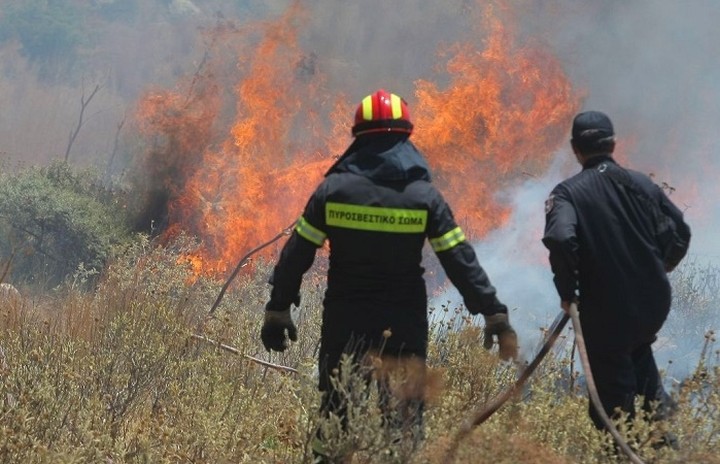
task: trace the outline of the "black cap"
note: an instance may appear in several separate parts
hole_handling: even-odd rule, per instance
[[[588,111],[577,114],[574,119],[572,129],[572,138],[576,140],[596,140],[613,136],[614,130],[612,123],[607,115],[598,111]]]

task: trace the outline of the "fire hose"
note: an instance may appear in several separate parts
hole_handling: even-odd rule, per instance
[[[208,314],[212,315],[216,310],[230,285],[237,275],[242,267],[243,267],[248,263],[251,256],[285,236],[289,235],[295,225],[294,221],[292,224],[288,226],[273,238],[256,247],[243,256],[228,279],[223,286],[217,298],[211,308]]]
[[[208,315],[212,316],[216,310],[230,285],[240,271],[249,261],[253,255],[282,238],[290,234],[295,224],[295,222],[285,228],[273,238],[259,245],[251,250],[244,256],[239,261],[236,267],[222,287],[220,292],[214,303],[209,311]],[[297,370],[290,367],[274,364],[252,356],[243,353],[231,346],[220,343],[202,335],[192,333],[191,338],[212,344],[224,350],[243,357],[248,360],[255,363],[275,370],[297,374]]]
[[[556,318],[540,350],[530,364],[523,371],[514,384],[500,394],[481,410],[474,413],[470,418],[465,421],[456,435],[450,447],[446,457],[446,462],[451,462],[454,458],[459,442],[464,438],[477,426],[483,423],[493,414],[509,399],[518,392],[531,375],[554,344],[569,319],[571,319],[575,335],[575,341],[586,377],[587,386],[590,398],[603,423],[619,447],[634,464],[644,464],[623,438],[606,413],[601,403],[591,370],[577,307],[577,303],[573,302],[570,306],[568,313],[562,312]]]
[[[243,353],[236,348],[216,341],[202,335],[192,334],[191,338],[202,341],[220,348],[226,351],[244,358],[259,365],[273,369],[278,371],[296,374],[299,374],[299,371],[291,367],[275,364]]]
[[[577,346],[582,366],[585,373],[587,386],[590,398],[595,409],[606,428],[620,448],[633,463],[638,464],[643,464],[643,462],[631,448],[623,438],[606,413],[601,402],[593,376],[590,368],[590,364],[578,312],[577,304],[574,302],[570,305],[569,312],[575,333],[575,342]]]

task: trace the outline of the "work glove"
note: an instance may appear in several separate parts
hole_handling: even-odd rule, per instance
[[[494,336],[496,336],[499,344],[499,357],[504,360],[517,359],[518,353],[518,349],[517,334],[510,324],[508,314],[504,313],[497,313],[493,315],[485,316],[484,342],[483,344],[486,349],[491,349],[494,343]]]
[[[290,309],[281,311],[265,310],[264,321],[261,331],[261,339],[264,346],[268,351],[272,350],[282,352],[289,347],[288,338],[293,341],[297,341],[297,329],[292,319]]]

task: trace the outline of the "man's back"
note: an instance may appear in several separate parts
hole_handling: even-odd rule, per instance
[[[604,416],[616,418],[618,409],[626,412],[630,421],[635,415],[634,401],[637,396],[644,397],[643,407],[648,417],[661,418],[662,412],[671,409],[669,397],[663,388],[651,346],[669,311],[671,303],[671,289],[666,274],[680,262],[688,250],[691,231],[683,219],[683,214],[647,175],[621,168],[611,157],[615,147],[615,128],[606,113],[590,110],[577,114],[573,120],[570,143],[576,159],[583,168],[581,172],[557,185],[546,202],[546,222],[543,242],[550,252],[550,262],[562,309],[568,313],[577,302],[589,362],[601,405],[590,403],[589,414],[596,428],[603,430],[609,424]]]
[[[335,361],[351,341],[359,338],[376,347],[382,345],[385,353],[412,354],[424,359],[427,347],[428,328],[426,291],[421,263],[423,246],[426,238],[450,280],[460,293],[470,314],[484,314],[486,321],[485,344],[489,349],[497,336],[502,358],[517,357],[516,335],[509,322],[507,307],[498,300],[495,290],[443,197],[433,186],[426,160],[409,140],[413,127],[407,105],[400,97],[382,90],[363,98],[356,111],[352,133],[355,139],[345,152],[328,171],[325,179],[312,195],[286,244],[270,279],[272,289],[261,334],[266,348],[281,351],[287,347],[286,333],[296,333],[289,309],[291,304],[299,305],[302,276],[311,266],[318,248],[328,241],[330,245],[330,264],[322,322],[320,358],[325,359],[330,352]]]
[[[581,301],[583,324],[593,328],[593,332],[611,335],[604,343],[629,343],[631,338],[639,342],[650,342],[665,320],[671,304],[671,289],[666,275],[662,254],[656,239],[656,223],[647,201],[664,202],[662,191],[645,175],[621,168],[608,156],[598,156],[585,164],[582,172],[558,185],[553,192],[544,241],[553,254],[567,254],[566,250],[577,248],[573,259],[577,259],[578,283]]]
[[[331,248],[329,276],[331,291],[334,277],[342,278],[343,291],[363,292],[371,288],[361,288],[367,284],[384,287],[398,285],[418,285],[423,286],[421,260],[428,222],[428,212],[431,208],[430,201],[436,198],[436,192],[428,182],[421,180],[391,184],[381,183],[369,178],[350,173],[332,174],[327,180],[326,212],[327,220],[327,233]],[[360,298],[364,295],[351,295]]]
[[[325,300],[327,325],[356,333],[379,334],[387,327],[413,327],[397,334],[387,343],[398,343],[407,348],[422,351],[426,343],[426,290],[421,263],[423,247],[427,236],[437,236],[456,226],[441,196],[430,182],[430,176],[424,161],[411,143],[402,137],[375,137],[368,146],[360,143],[356,151],[352,150],[333,167],[308,204],[305,219],[326,234],[330,245],[330,267],[328,271],[328,287]],[[336,333],[344,341],[348,333]]]

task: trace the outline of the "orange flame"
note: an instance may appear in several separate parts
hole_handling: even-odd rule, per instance
[[[446,89],[440,90],[435,82],[418,81],[417,129],[416,142],[424,150],[438,174],[442,187],[472,237],[481,237],[504,223],[510,211],[494,198],[498,191],[522,179],[523,173],[540,174],[547,166],[554,151],[567,134],[570,120],[579,102],[557,59],[537,48],[514,48],[513,35],[494,14],[492,7],[486,7],[483,21],[489,33],[484,50],[478,50],[470,43],[456,45],[450,49],[447,69],[452,79]]]
[[[149,94],[141,103],[139,116],[147,133],[165,139],[164,153],[172,152],[171,162],[149,155],[155,182],[162,182],[170,188],[167,236],[184,230],[201,238],[202,244],[192,264],[199,273],[225,273],[245,252],[277,234],[296,219],[327,168],[350,141],[349,129],[353,107],[341,92],[326,88],[326,81],[320,70],[323,58],[303,53],[298,44],[298,34],[304,12],[296,2],[276,21],[260,25],[261,39],[241,55],[237,70],[239,82],[234,88],[235,113],[224,140],[213,140],[225,112],[218,76],[208,71],[199,84],[197,74],[190,86],[194,97],[186,100],[170,92]],[[483,9],[483,23],[488,34],[483,49],[477,49],[474,43],[459,43],[448,48],[440,58],[447,58],[445,88],[429,80],[416,81],[416,102],[410,106],[415,118],[414,142],[427,156],[436,180],[471,238],[479,238],[504,222],[510,211],[494,197],[499,190],[521,180],[524,172],[541,173],[564,136],[579,101],[556,59],[536,47],[515,47],[511,30],[496,16],[492,8]],[[236,31],[236,40],[247,42],[257,28]]]

